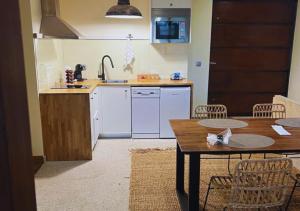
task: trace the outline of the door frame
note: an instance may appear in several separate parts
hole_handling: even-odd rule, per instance
[[[36,202],[34,180],[33,166],[28,108],[26,82],[22,34],[19,0],[11,0],[2,2],[4,10],[0,14],[0,23],[2,27],[0,43],[1,48],[0,71],[0,198],[1,210],[8,211],[12,210],[17,211],[25,210],[36,211]]]

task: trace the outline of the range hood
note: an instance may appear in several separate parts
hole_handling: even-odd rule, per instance
[[[79,32],[66,22],[60,18],[60,11],[59,0],[41,0],[42,18],[40,30],[40,32],[43,38],[51,38],[72,39],[79,39],[81,35],[80,34]]]

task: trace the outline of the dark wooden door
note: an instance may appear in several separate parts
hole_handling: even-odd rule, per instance
[[[20,19],[20,9],[19,0],[1,1],[2,10],[0,14],[0,23],[1,27],[0,42],[1,49],[0,54],[0,211],[36,211],[36,201],[35,194],[31,145],[29,120],[26,87],[25,68],[22,37],[22,33]],[[26,31],[31,32],[31,29]]]
[[[297,1],[292,0],[215,0],[213,7],[213,16],[212,31],[210,68],[208,104],[223,104],[227,106],[230,115],[251,115],[253,105],[257,103],[271,103],[274,95],[278,94],[283,95],[287,94],[292,49]]]

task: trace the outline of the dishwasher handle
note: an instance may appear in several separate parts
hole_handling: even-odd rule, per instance
[[[146,96],[152,95],[156,94],[154,92],[146,93],[139,92],[136,94]]]
[[[160,91],[158,90],[134,90],[132,94],[132,97],[137,98],[149,97],[150,98],[159,98],[160,96]]]

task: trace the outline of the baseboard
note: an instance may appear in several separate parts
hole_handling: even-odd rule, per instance
[[[33,166],[34,174],[36,174],[39,169],[40,169],[44,162],[44,157],[42,156],[35,156],[31,157],[33,158]]]

